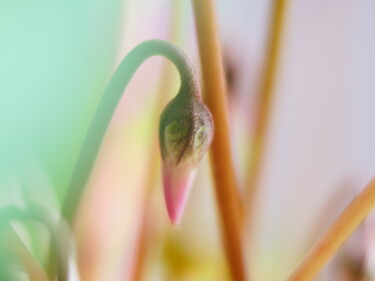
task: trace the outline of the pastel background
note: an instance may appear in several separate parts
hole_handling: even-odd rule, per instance
[[[373,16],[375,2],[367,0],[331,0],[325,1],[296,0],[288,2],[276,83],[255,215],[255,235],[247,242],[246,255],[255,281],[285,280],[307,251],[343,208],[374,174],[375,166],[375,20]],[[116,67],[129,51],[144,40],[157,38],[170,41],[184,50],[200,74],[199,59],[191,3],[187,1],[149,0],[33,0],[0,0],[0,207],[15,205],[23,208],[28,200],[36,201],[58,217],[75,163],[93,114],[108,82]],[[176,227],[169,223],[163,201],[157,140],[158,119],[162,108],[178,89],[179,77],[173,67],[161,58],[151,58],[143,64],[126,90],[109,127],[86,189],[75,225],[75,255],[72,259],[71,280],[133,280],[139,235],[146,196],[150,196],[152,230],[144,270],[144,280],[230,280],[222,247],[208,157],[202,163],[181,225]],[[225,66],[235,74],[228,92],[233,150],[238,183],[244,186],[257,104],[258,89],[264,63],[272,1],[220,1],[217,5]],[[41,227],[14,222],[12,226],[26,246],[41,264],[46,264],[48,236]],[[354,248],[365,247],[366,265],[369,280],[375,280],[374,247],[374,220],[370,217],[366,225],[367,238],[354,243]],[[339,263],[334,259],[316,280],[346,280],[337,274]],[[18,280],[28,280],[16,266]]]

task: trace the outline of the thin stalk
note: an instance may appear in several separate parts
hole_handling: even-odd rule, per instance
[[[337,251],[366,217],[375,206],[375,178],[373,178],[369,184],[365,188],[347,207],[339,216],[327,232],[313,248],[293,274],[287,281],[311,281],[326,263]]]
[[[143,62],[149,57],[159,55],[166,57],[174,63],[178,70],[181,77],[181,85],[180,92],[186,92],[187,89],[192,89],[196,87],[196,83],[193,71],[188,63],[184,54],[177,48],[166,42],[158,40],[151,40],[142,43],[133,49],[120,64],[108,85],[96,111],[90,126],[76,165],[68,190],[64,206],[63,205],[62,214],[69,224],[72,225],[79,204],[88,178],[93,166],[111,119],[120,100],[125,89],[136,71]],[[198,90],[193,90],[190,92],[198,92]]]
[[[206,104],[211,111],[215,126],[215,131],[213,140],[210,151],[211,165],[214,179],[217,203],[221,220],[222,232],[227,257],[231,274],[234,280],[239,281],[247,280],[243,252],[243,211],[241,199],[236,185],[231,152],[227,106],[226,88],[223,67],[219,38],[215,3],[214,0],[192,0],[195,17],[202,70],[204,87],[204,99]]]
[[[272,11],[267,50],[265,57],[265,63],[261,82],[258,95],[259,99],[257,108],[258,112],[255,127],[253,142],[250,152],[248,172],[246,182],[246,196],[245,194],[246,205],[248,209],[246,213],[249,219],[249,228],[252,229],[253,214],[257,195],[258,182],[263,162],[265,151],[265,147],[273,97],[273,94],[277,77],[277,73],[281,46],[283,29],[285,24],[285,13],[288,2],[287,0],[274,0],[273,3],[273,11]]]

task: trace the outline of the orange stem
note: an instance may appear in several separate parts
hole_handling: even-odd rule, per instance
[[[287,281],[308,281],[313,279],[326,263],[336,252],[360,224],[368,215],[375,205],[375,178],[370,182],[367,186],[349,205],[340,215],[327,232],[315,246],[303,261],[294,273]]]
[[[193,4],[198,37],[199,50],[200,54],[204,86],[204,96],[205,102],[212,114],[215,127],[215,132],[210,151],[211,163],[215,186],[217,203],[221,220],[222,233],[229,265],[233,279],[237,281],[242,281],[247,280],[243,252],[243,207],[236,184],[232,162],[227,105],[226,89],[221,52],[219,41],[218,28],[215,3],[215,0],[192,0]]]
[[[271,114],[271,110],[274,88],[276,80],[282,37],[287,0],[275,0],[273,4],[273,9],[271,17],[271,24],[269,34],[267,50],[263,75],[259,91],[259,96],[258,114],[256,122],[252,147],[250,151],[251,154],[249,158],[250,160],[246,182],[246,197],[247,215],[250,219],[250,225],[252,223],[255,201],[257,196],[258,180],[260,175],[264,157],[269,120]]]

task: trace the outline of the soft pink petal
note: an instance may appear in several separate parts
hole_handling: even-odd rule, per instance
[[[196,172],[196,169],[190,165],[186,164],[175,166],[173,165],[163,164],[163,175],[164,193],[168,214],[170,219],[173,224],[179,224],[191,189]]]

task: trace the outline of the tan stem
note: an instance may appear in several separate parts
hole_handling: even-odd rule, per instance
[[[222,233],[229,265],[232,276],[234,280],[239,281],[247,280],[243,252],[242,253],[243,241],[243,209],[241,199],[236,185],[233,167],[230,142],[226,92],[222,58],[219,40],[215,1],[213,0],[192,0],[193,4],[198,37],[199,49],[202,69],[204,89],[204,96],[205,102],[212,114],[215,127],[215,133],[210,151],[211,163],[215,186],[217,202],[221,219]]]
[[[155,212],[155,209],[152,203],[152,195],[156,194],[149,188],[146,191],[146,192],[142,207],[141,221],[140,226],[136,248],[135,259],[135,264],[132,279],[134,281],[140,281],[144,279],[144,270],[146,266],[147,257],[149,253],[152,248],[152,241],[155,236],[158,226],[158,221],[149,219],[153,217],[153,212]],[[147,183],[149,183],[149,187],[155,186],[155,180],[157,177],[156,173],[157,169],[156,165],[154,163],[150,163],[148,169],[149,169],[147,174],[148,176]],[[157,156],[154,149],[151,155]]]
[[[366,187],[348,206],[340,215],[326,233],[314,247],[294,273],[287,281],[308,281],[313,279],[326,263],[336,252],[360,224],[368,215],[375,205],[375,178],[370,182]]]
[[[258,180],[261,172],[261,168],[263,163],[266,145],[266,141],[270,115],[277,73],[280,53],[280,49],[284,24],[285,12],[287,4],[287,0],[274,0],[273,3],[273,11],[272,11],[267,50],[265,57],[265,62],[262,79],[259,89],[259,99],[257,108],[258,112],[255,127],[252,147],[250,151],[250,160],[246,182],[246,205],[248,209],[246,214],[249,218],[249,223],[250,231],[252,228],[252,224],[254,208],[257,196]]]

